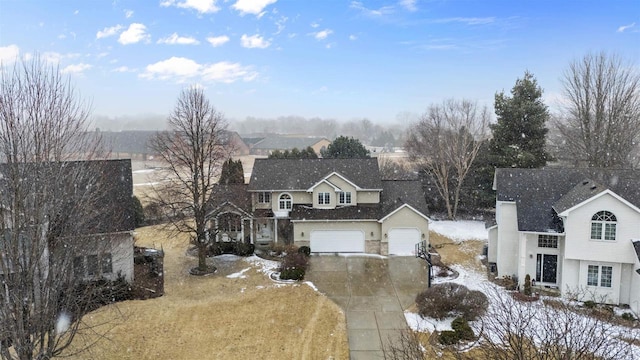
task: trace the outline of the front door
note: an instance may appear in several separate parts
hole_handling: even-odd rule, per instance
[[[558,257],[557,255],[543,254],[537,254],[536,273],[536,282],[550,283],[554,284],[557,283],[557,265]]]

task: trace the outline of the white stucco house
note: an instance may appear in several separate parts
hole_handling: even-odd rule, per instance
[[[387,255],[414,255],[417,242],[429,241],[429,222],[426,203],[420,181],[382,181],[376,159],[255,159],[250,183],[246,185],[220,186],[217,204],[212,204],[211,226],[217,229],[217,236],[222,239],[241,239],[259,246],[275,242],[292,243],[298,246],[309,246],[313,253],[335,253],[339,252],[368,253]]]
[[[631,170],[577,169],[550,168],[546,169],[496,169],[493,188],[496,192],[496,224],[489,228],[489,240],[488,261],[497,268],[497,276],[517,276],[521,287],[527,274],[540,286],[556,288],[565,296],[577,293],[581,294],[582,300],[591,300],[615,304],[628,304],[637,315],[640,310],[640,171]]]

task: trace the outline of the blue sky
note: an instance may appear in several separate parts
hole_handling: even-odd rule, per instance
[[[591,51],[615,52],[638,66],[640,62],[640,3],[636,0],[574,1],[470,1],[390,0],[386,1],[312,0],[260,0],[14,1],[0,0],[0,60],[7,64],[20,55],[39,54],[71,76],[77,90],[92,103],[93,115],[169,114],[181,89],[192,84],[203,85],[210,100],[231,119],[242,119],[248,116],[263,118],[291,115],[345,120],[367,118],[378,123],[393,123],[405,113],[420,114],[432,103],[449,98],[467,98],[492,106],[496,91],[509,90],[526,69],[534,73],[544,90],[547,103],[553,107],[559,102],[562,90],[560,79],[569,62]]]

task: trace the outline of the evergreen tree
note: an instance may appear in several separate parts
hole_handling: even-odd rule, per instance
[[[547,106],[542,102],[542,90],[531,72],[526,71],[523,79],[518,79],[511,91],[511,96],[505,95],[503,91],[495,95],[495,110],[497,117],[497,123],[491,126],[493,137],[490,144],[490,155],[491,161],[495,167],[536,168],[545,166],[550,157],[545,149],[546,135],[548,131],[545,125],[550,116]]]
[[[230,158],[224,162],[222,168],[219,183],[227,185],[230,184],[244,184],[244,173],[242,163],[240,160],[234,161]]]
[[[333,141],[326,149],[322,154],[324,158],[369,158],[369,152],[359,140],[351,137],[340,136]]]
[[[278,159],[313,159],[318,157],[313,148],[309,146],[306,149],[300,150],[298,148],[294,148],[290,151],[286,149],[283,153],[279,150],[274,150],[269,156],[269,158]]]

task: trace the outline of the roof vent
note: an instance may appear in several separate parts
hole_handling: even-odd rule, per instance
[[[596,190],[597,186],[593,185],[594,186],[591,186],[590,190]]]
[[[582,185],[586,185],[590,182],[588,180],[584,180],[586,181],[583,181]]]

